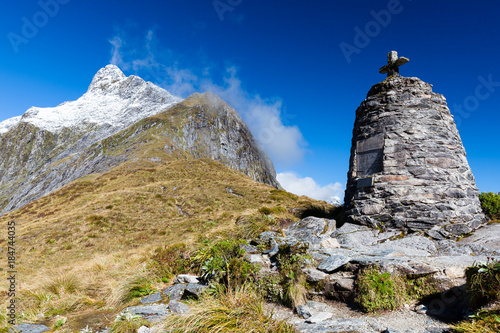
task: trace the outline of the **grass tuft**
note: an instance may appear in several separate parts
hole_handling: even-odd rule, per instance
[[[228,332],[237,333],[260,332],[265,333],[293,333],[293,326],[283,321],[275,319],[271,313],[267,313],[265,309],[265,302],[252,285],[243,285],[235,290],[229,289],[224,289],[217,293],[218,299],[206,294],[192,309],[190,314],[183,316],[169,316],[163,324],[163,326],[169,328],[170,332],[181,333],[179,332],[190,333]]]

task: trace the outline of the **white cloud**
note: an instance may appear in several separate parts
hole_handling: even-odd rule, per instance
[[[123,44],[122,40],[119,36],[115,36],[113,39],[109,40],[109,42],[112,46],[112,52],[111,50],[112,56],[110,63],[112,64],[122,68],[123,70],[127,70],[128,68],[127,64],[125,64],[121,56],[121,52],[120,50]]]
[[[283,112],[282,103],[281,99],[264,99],[257,95],[251,95],[242,88],[242,82],[237,76],[237,71],[235,67],[226,68],[226,72],[223,85],[218,85],[209,80],[202,83],[201,88],[204,91],[210,91],[219,96],[234,107],[240,114],[250,128],[254,136],[263,149],[267,151],[270,156],[274,161],[286,166],[291,165],[302,160],[307,150],[305,149],[306,143],[298,126],[288,126],[284,125],[283,120],[290,120],[293,116]]]
[[[314,179],[310,177],[306,177],[302,178],[293,172],[283,172],[277,174],[277,179],[286,191],[299,195],[304,195],[312,198],[329,202],[335,201],[342,202],[344,195],[344,188],[342,184],[338,182],[329,184],[325,186],[322,186],[316,183]]]
[[[302,160],[307,150],[305,149],[306,143],[300,130],[296,125],[289,126],[284,124],[295,117],[283,111],[282,102],[279,98],[269,99],[263,98],[256,94],[251,94],[244,89],[238,76],[236,67],[228,67],[222,74],[222,84],[217,84],[211,75],[215,75],[210,67],[199,64],[190,68],[183,68],[177,63],[182,57],[176,57],[171,50],[158,50],[153,29],[149,30],[144,38],[138,42],[124,43],[126,33],[117,29],[117,36],[110,40],[112,47],[112,55],[111,62],[123,69],[131,68],[136,74],[161,86],[173,94],[184,98],[195,92],[213,92],[235,108],[249,127],[258,143],[270,156],[273,162],[283,167],[288,167]]]

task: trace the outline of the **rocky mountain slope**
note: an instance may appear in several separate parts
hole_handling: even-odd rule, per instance
[[[64,103],[54,108],[30,108],[24,115],[0,122],[0,214],[20,207],[72,181],[88,174],[105,171],[130,159],[146,159],[158,163],[179,158],[213,158],[250,176],[255,180],[278,187],[272,162],[258,147],[251,133],[236,111],[216,96],[211,94],[196,94],[183,101],[160,88],[135,76],[126,77],[116,66],[108,65],[96,74],[86,93],[79,100]]]

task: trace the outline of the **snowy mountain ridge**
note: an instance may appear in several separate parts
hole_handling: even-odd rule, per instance
[[[44,108],[32,107],[21,116],[14,117],[0,122],[0,135],[5,133],[20,123],[29,123],[41,129],[54,133],[58,132],[65,128],[75,128],[93,125],[102,126],[107,129],[98,137],[108,136],[121,130],[144,118],[160,113],[182,100],[150,82],[146,82],[139,77],[132,75],[128,77],[115,65],[108,65],[104,68],[100,69],[94,77],[86,93],[76,101],[65,102],[55,107]]]

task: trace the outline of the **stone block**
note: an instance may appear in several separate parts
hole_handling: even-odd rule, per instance
[[[350,261],[350,258],[345,256],[337,255],[333,255],[323,260],[318,267],[318,270],[322,271],[326,273],[332,273],[337,269],[344,265]]]

